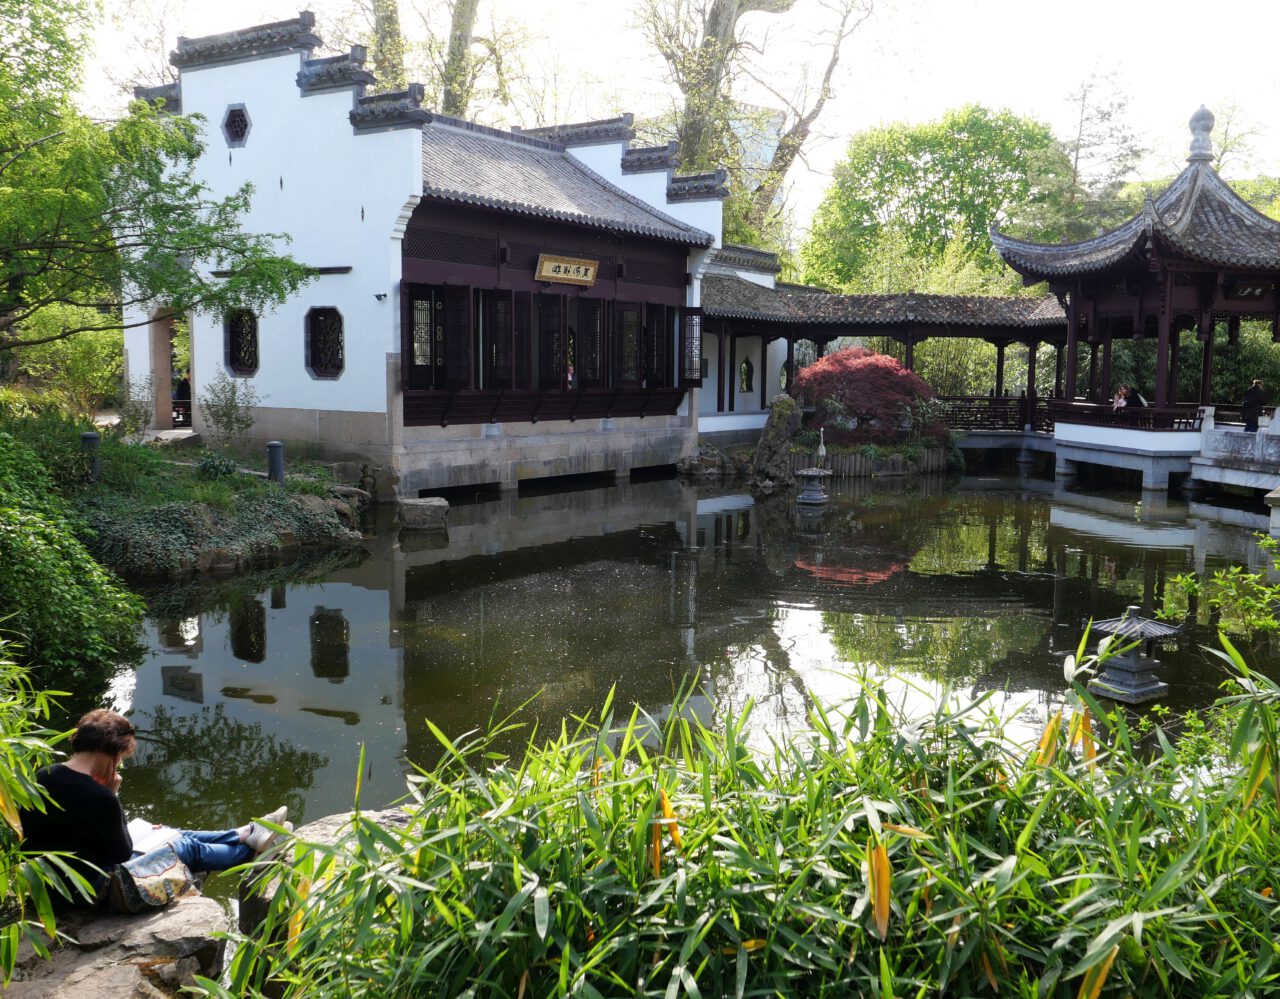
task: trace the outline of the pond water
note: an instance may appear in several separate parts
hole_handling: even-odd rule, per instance
[[[511,710],[544,728],[599,707],[615,685],[618,699],[662,718],[682,683],[702,688],[690,707],[708,722],[754,702],[752,733],[763,741],[803,726],[810,701],[839,702],[854,688],[849,671],[892,669],[926,697],[947,684],[967,695],[991,690],[1030,731],[1062,695],[1062,660],[1078,643],[1084,619],[1119,616],[1128,604],[1188,610],[1174,575],[1230,564],[1265,567],[1251,531],[1265,528],[1265,513],[1194,506],[1143,507],[1133,496],[1068,493],[1035,479],[976,478],[837,484],[825,514],[801,518],[789,496],[756,504],[746,495],[661,481],[454,506],[447,541],[382,531],[351,558],[331,558],[275,574],[153,592],[146,636],[153,652],[139,668],[117,678],[111,697],[133,717],[146,740],[126,771],[123,795],[128,811],[191,827],[221,827],[287,802],[293,819],[306,821],[351,807],[361,746],[365,747],[362,804],[380,808],[402,795],[409,759],[429,765],[438,752],[424,718],[455,737]],[[1206,608],[1192,605],[1187,629],[1158,653],[1175,712],[1208,704],[1224,675],[1204,649],[1214,634]],[[1274,674],[1280,657],[1266,645],[1251,650],[1255,664]]]

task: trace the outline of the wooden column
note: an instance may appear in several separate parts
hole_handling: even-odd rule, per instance
[[[1003,341],[995,345],[997,350],[995,381],[995,396],[1001,398],[1005,396],[1004,387],[1004,374],[1005,352],[1006,345]]]
[[[1178,395],[1178,374],[1182,331],[1171,323],[1170,334],[1169,374],[1168,402],[1169,406],[1176,406]]]
[[[717,412],[725,413],[725,371],[727,330],[723,322],[717,335],[718,348],[717,353]]]
[[[1078,354],[1079,284],[1071,292],[1067,310],[1067,331],[1065,377],[1063,396],[1069,400],[1074,400],[1076,396],[1076,389]]]
[[[1160,290],[1160,306],[1158,312],[1158,333],[1155,402],[1157,409],[1169,405],[1168,384],[1170,348],[1171,303],[1172,285],[1171,275],[1166,271],[1161,277],[1163,283]]]
[[[1210,405],[1212,401],[1212,380],[1214,363],[1216,330],[1216,324],[1210,321],[1208,327],[1207,336],[1203,343],[1202,366],[1200,384],[1199,401],[1200,405]]]
[[[788,335],[786,339],[786,370],[787,374],[786,381],[786,391],[790,394],[792,389],[794,377],[794,336]]]
[[[1055,364],[1053,397],[1057,398],[1061,398],[1063,394],[1063,365],[1065,349],[1065,345],[1055,345]]]
[[[912,333],[908,332],[906,336],[905,345],[905,365],[908,370],[914,370],[914,338]]]
[[[736,349],[737,337],[731,333],[729,337],[729,372],[728,395],[728,411],[732,413],[735,409],[735,402],[738,384],[738,367],[736,357]]]
[[[1107,319],[1102,334],[1104,338],[1103,343],[1103,356],[1101,374],[1101,391],[1098,397],[1099,401],[1105,402],[1113,394],[1112,377],[1112,337],[1111,333],[1112,321]]]
[[[1092,341],[1088,344],[1089,350],[1089,369],[1088,398],[1093,401],[1097,401],[1098,397],[1098,345],[1096,341]]]
[[[1026,414],[1023,424],[1034,428],[1036,399],[1036,360],[1039,342],[1033,339],[1028,344],[1028,359],[1026,383]]]
[[[768,346],[768,342],[763,334],[760,336],[761,348],[760,383],[760,409],[764,410],[767,404],[768,366],[767,368]]]

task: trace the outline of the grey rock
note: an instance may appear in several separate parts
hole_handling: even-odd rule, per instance
[[[425,498],[400,498],[397,505],[397,515],[401,526],[408,530],[431,530],[439,531],[447,529],[447,517],[449,509],[448,501],[440,497],[427,497]]]
[[[792,439],[801,426],[801,411],[792,398],[784,393],[773,398],[770,414],[757,446],[751,472],[752,486],[760,486],[767,481],[777,487],[794,485],[790,450]]]
[[[77,999],[151,999],[178,995],[180,989],[193,985],[196,974],[217,978],[223,965],[224,941],[215,939],[213,934],[231,929],[228,915],[218,901],[196,894],[185,896],[169,906],[138,915],[101,914],[90,912],[67,913],[59,919],[58,930],[66,937],[60,945],[53,945],[50,960],[43,960],[26,940],[20,947],[13,981],[5,992],[6,999],[54,999],[73,996]]]

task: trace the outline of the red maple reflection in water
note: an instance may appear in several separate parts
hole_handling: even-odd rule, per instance
[[[824,564],[820,564],[803,559],[797,559],[794,564],[796,568],[806,572],[818,579],[844,586],[872,585],[886,581],[905,568],[905,564],[893,562],[882,568],[859,568]]]

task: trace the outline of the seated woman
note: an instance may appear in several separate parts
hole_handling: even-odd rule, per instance
[[[36,777],[48,796],[45,812],[22,810],[21,819],[25,836],[23,847],[26,852],[59,852],[73,854],[71,865],[99,892],[107,882],[106,872],[135,855],[118,793],[123,778],[117,770],[122,760],[132,754],[136,747],[133,724],[115,711],[99,709],[82,716],[71,738],[72,755],[64,762],[41,768]],[[272,845],[276,835],[271,829],[255,821],[234,829],[215,832],[180,831],[172,844],[179,858],[194,872],[219,871],[243,864]],[[288,809],[283,806],[263,818],[292,831],[292,826],[284,820]],[[86,900],[76,899],[76,904],[88,904]]]

